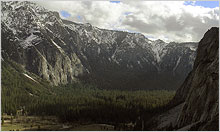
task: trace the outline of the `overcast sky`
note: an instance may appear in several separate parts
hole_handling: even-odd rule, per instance
[[[151,39],[161,39],[168,42],[171,41],[183,42],[190,41],[199,41],[203,36],[206,31],[211,27],[219,25],[219,3],[216,1],[199,2],[169,1],[127,1],[119,2],[121,1],[75,1],[44,1],[42,2],[36,2],[39,4],[50,10],[54,10],[59,12],[61,17],[65,19],[71,20],[75,22],[86,23],[90,23],[93,25],[101,28],[117,30],[123,30],[131,32],[138,32],[143,34],[147,37]]]

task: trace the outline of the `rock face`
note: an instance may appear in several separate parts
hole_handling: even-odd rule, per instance
[[[187,83],[183,83],[187,86],[184,85],[180,88],[189,88],[188,93],[186,97],[185,102],[177,122],[177,127],[180,128],[185,126],[189,124],[198,123],[190,129],[203,130],[218,130],[219,108],[219,32],[218,28],[211,28],[204,36],[202,40],[200,41],[195,62],[192,73],[190,75]]]
[[[143,35],[138,33],[131,33],[120,31],[115,31],[102,29],[95,27],[90,24],[80,24],[65,20],[62,20],[57,12],[49,11],[31,2],[15,2],[1,2],[2,10],[1,18],[2,32],[2,54],[4,59],[10,59],[22,65],[29,71],[49,81],[54,85],[70,83],[79,79],[95,83],[103,88],[140,89],[177,89],[184,80],[187,75],[192,69],[197,47],[197,43],[173,43],[175,42],[167,43],[161,40],[151,41]]]
[[[198,47],[197,54],[193,69],[188,76],[180,88],[178,89],[174,98],[171,102],[171,105],[178,105],[173,108],[159,116],[155,117],[154,122],[158,125],[150,129],[157,130],[215,130],[219,130],[219,28],[214,27],[205,33],[203,39],[199,43]],[[176,109],[180,107],[182,109]],[[176,113],[175,115],[172,113]]]
[[[60,23],[61,20],[56,15],[56,13],[48,11],[40,7],[33,3],[27,2],[2,2],[2,40],[2,54],[4,59],[11,59],[22,65],[29,71],[36,74],[45,79],[49,81],[54,85],[63,84],[74,81],[76,76],[83,73],[85,69],[84,68],[80,60],[77,56],[75,52],[65,52],[62,48],[67,48],[65,43],[61,43],[64,42],[55,35],[57,35],[55,31],[53,32],[49,29],[51,24],[53,24],[54,28],[62,33],[63,30],[65,30]]]

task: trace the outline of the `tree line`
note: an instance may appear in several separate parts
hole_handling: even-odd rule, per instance
[[[52,87],[46,82],[44,82],[41,80],[37,80],[39,83],[33,81],[24,76],[21,72],[25,71],[18,71],[19,67],[15,64],[13,64],[17,69],[16,69],[7,63],[2,63],[2,113],[4,113],[16,115],[16,111],[21,108],[24,108],[28,115],[32,115],[43,116],[52,115],[58,117],[62,122],[87,121],[99,123],[125,123],[132,122],[136,121],[138,117],[143,116],[149,116],[154,112],[159,110],[163,110],[163,106],[165,106],[173,97],[175,93],[174,91],[159,90],[151,91],[137,90],[139,91],[132,91],[112,90],[98,89],[95,85],[79,83],[69,84],[60,86]]]

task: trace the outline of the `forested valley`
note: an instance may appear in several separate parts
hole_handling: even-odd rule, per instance
[[[114,125],[114,126],[121,123],[138,123],[138,121],[143,120],[149,118],[154,115],[158,112],[165,111],[165,105],[171,100],[175,93],[174,91],[159,90],[147,91],[142,90],[132,91],[112,90],[98,89],[95,85],[91,84],[86,84],[78,82],[71,84],[56,86],[52,86],[46,81],[37,77],[33,79],[34,78],[28,78],[26,75],[31,73],[26,73],[20,65],[15,63],[12,61],[3,61],[2,66],[2,114],[4,113],[10,115],[16,116],[18,110],[22,109],[25,114],[29,116],[56,116],[60,122],[79,122],[102,123]],[[30,76],[34,76],[33,74]]]

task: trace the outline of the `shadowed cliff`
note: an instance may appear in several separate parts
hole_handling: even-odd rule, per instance
[[[193,69],[189,74],[182,85],[177,91],[175,96],[168,107],[172,108],[167,111],[155,117],[150,121],[146,123],[145,129],[148,130],[219,130],[219,104],[218,106],[219,100],[219,28],[214,27],[207,31],[202,39],[199,43],[197,54]]]

